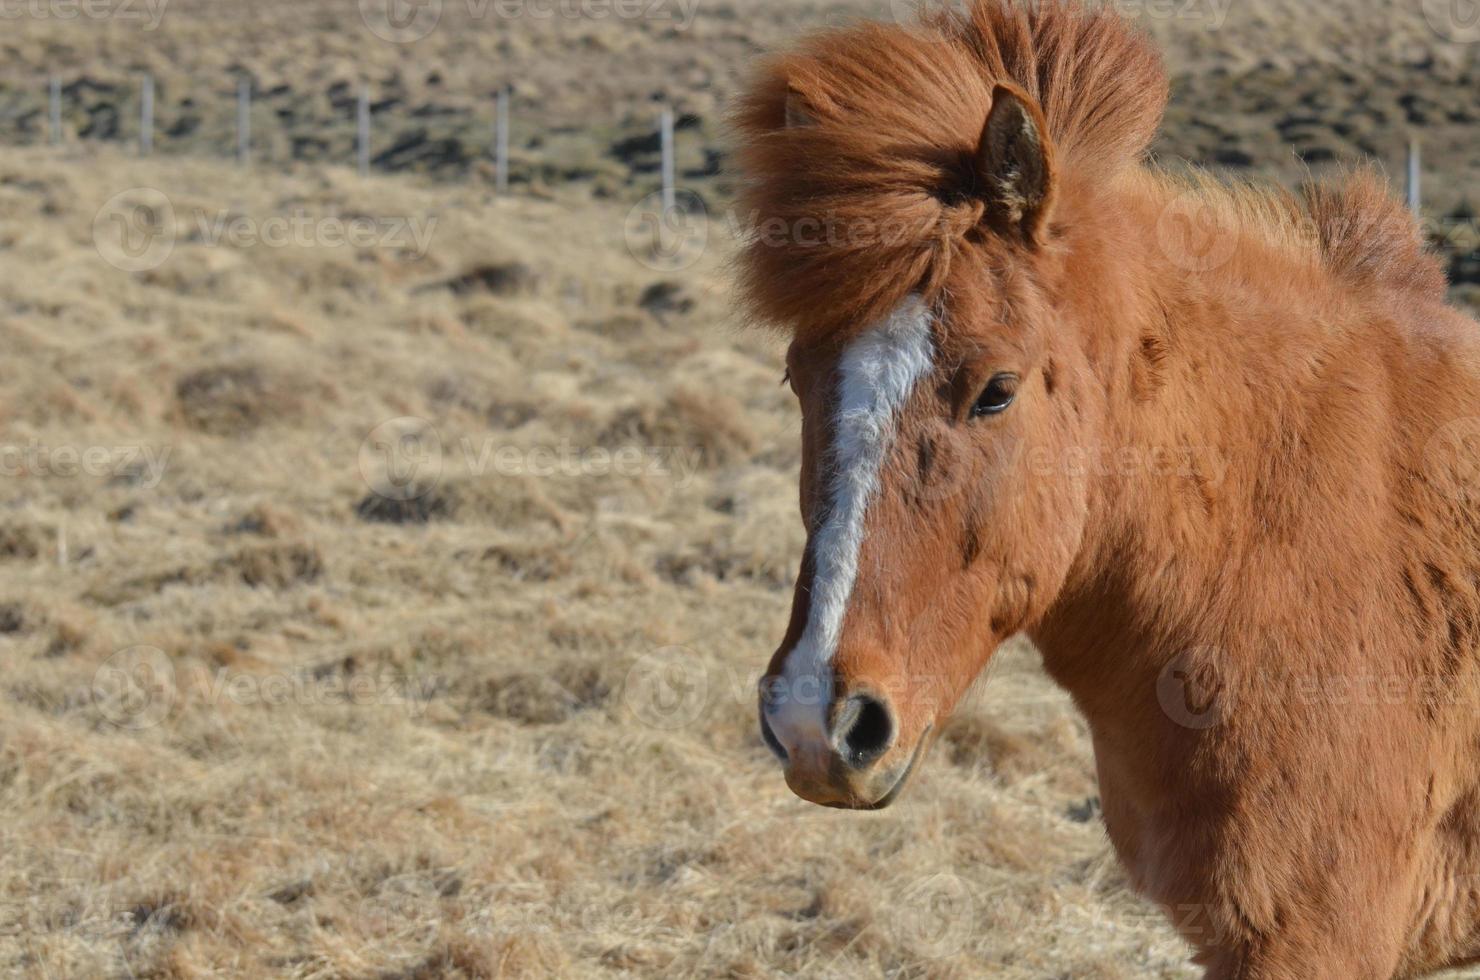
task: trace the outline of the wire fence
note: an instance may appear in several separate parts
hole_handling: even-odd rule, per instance
[[[245,74],[183,92],[165,87],[182,85],[176,78],[162,84],[148,72],[126,80],[54,74],[28,85],[12,80],[0,83],[0,140],[61,146],[71,141],[100,140],[132,144],[142,156],[162,152],[233,157],[240,166],[273,166],[289,161],[353,166],[363,177],[378,172],[425,172],[434,176],[487,180],[501,196],[528,187],[606,178],[608,192],[638,197],[647,192],[659,193],[663,215],[704,207],[703,195],[693,192],[696,181],[722,176],[722,155],[705,137],[699,118],[677,114],[671,104],[656,102],[609,129],[541,125],[538,104],[519,102],[514,87],[501,84],[448,105],[412,104],[394,87],[378,92],[368,83],[335,82],[309,99],[283,85],[263,91]],[[1480,224],[1466,203],[1447,214],[1427,214],[1423,202],[1423,157],[1418,138],[1406,141],[1402,175],[1407,201],[1431,246],[1443,254],[1452,283],[1480,287]],[[698,130],[681,155],[680,132]]]
[[[412,102],[399,87],[337,81],[310,95],[283,85],[265,89],[245,73],[206,86],[144,74],[125,79],[54,74],[33,82],[0,78],[0,142],[23,145],[96,140],[131,145],[139,152],[230,157],[242,166],[302,163],[353,166],[360,174],[414,172],[445,179],[485,179],[502,195],[522,186],[551,188],[567,182],[595,181],[606,194],[636,189],[660,191],[669,206],[682,206],[679,187],[722,176],[721,153],[700,119],[659,100],[633,107],[605,124],[580,128],[547,119],[533,101],[521,101],[515,87],[503,85],[449,99],[446,103]]]

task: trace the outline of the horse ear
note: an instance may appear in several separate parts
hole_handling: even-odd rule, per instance
[[[1057,177],[1053,148],[1048,140],[1046,120],[1034,101],[1012,86],[997,84],[992,95],[992,103],[976,155],[978,186],[985,188],[985,197],[999,217],[1019,229],[1029,245],[1041,244],[1052,209]]]
[[[816,124],[816,117],[805,96],[796,90],[789,87],[786,94],[784,111],[785,125],[787,129],[810,127]]]

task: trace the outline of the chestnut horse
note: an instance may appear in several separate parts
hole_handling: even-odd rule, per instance
[[[1445,304],[1445,279],[1413,220],[1371,173],[1359,172],[1295,195],[1155,172],[1142,160],[1166,104],[1167,82],[1154,49],[1114,14],[1046,2],[979,1],[917,27],[869,24],[827,32],[764,64],[737,112],[743,205],[753,221],[739,276],[752,314],[787,331],[789,375],[802,411],[801,513],[808,533],[789,626],[762,684],[761,729],[797,795],[819,804],[868,810],[893,802],[958,700],[1006,636],[1026,632],[1090,724],[1108,835],[1135,888],[1167,910],[1211,977],[1356,980],[1413,975],[1480,957],[1480,452],[1480,326]]]

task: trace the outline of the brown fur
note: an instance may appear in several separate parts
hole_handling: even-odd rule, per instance
[[[1007,5],[977,4],[970,27],[943,20],[935,29],[955,39],[949,42],[892,26],[869,24],[812,38],[798,51],[767,62],[736,112],[742,186],[741,209],[757,224],[826,221],[851,233],[839,247],[768,247],[747,251],[741,280],[751,305],[764,320],[786,322],[799,331],[845,330],[874,320],[920,284],[938,290],[985,212],[974,193],[973,161],[996,83],[1011,83],[1039,104],[1064,167],[1103,180],[1134,162],[1153,136],[1166,100],[1167,82],[1157,54],[1110,12],[1088,13],[1070,6],[1047,2],[1031,14]],[[788,92],[803,99],[816,126],[786,127]]]
[[[824,35],[764,67],[738,116],[748,209],[784,233],[757,237],[743,257],[742,283],[756,315],[793,335],[789,364],[804,416],[803,517],[815,527],[839,345],[916,290],[936,309],[936,375],[907,404],[867,527],[857,583],[833,663],[838,691],[876,691],[892,704],[899,730],[876,771],[894,776],[927,744],[1003,637],[1026,630],[1090,721],[1108,832],[1136,887],[1167,910],[1213,978],[1372,979],[1411,976],[1480,955],[1480,420],[1480,326],[1444,304],[1444,279],[1407,212],[1365,171],[1293,196],[1159,174],[1140,162],[1166,98],[1155,52],[1115,17],[1049,2],[1028,8],[980,0],[966,22],[943,18],[926,31],[873,25]],[[981,134],[1001,84],[1035,101],[1047,126],[1053,193],[1039,202],[1042,235],[1015,226]],[[1004,370],[1022,378],[1017,403],[999,418],[973,419],[968,410],[987,379]],[[795,236],[788,230],[818,219],[903,229],[898,236]],[[809,563],[804,560],[791,627],[771,667],[776,674],[806,615]],[[871,804],[852,788],[828,802]]]

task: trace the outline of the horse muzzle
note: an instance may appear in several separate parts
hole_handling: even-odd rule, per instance
[[[799,724],[768,696],[763,682],[759,718],[762,737],[783,765],[787,785],[801,798],[820,805],[849,809],[882,809],[897,800],[929,743],[929,726],[907,753],[900,744],[899,721],[887,699],[861,691],[839,696],[826,712],[824,725]]]

